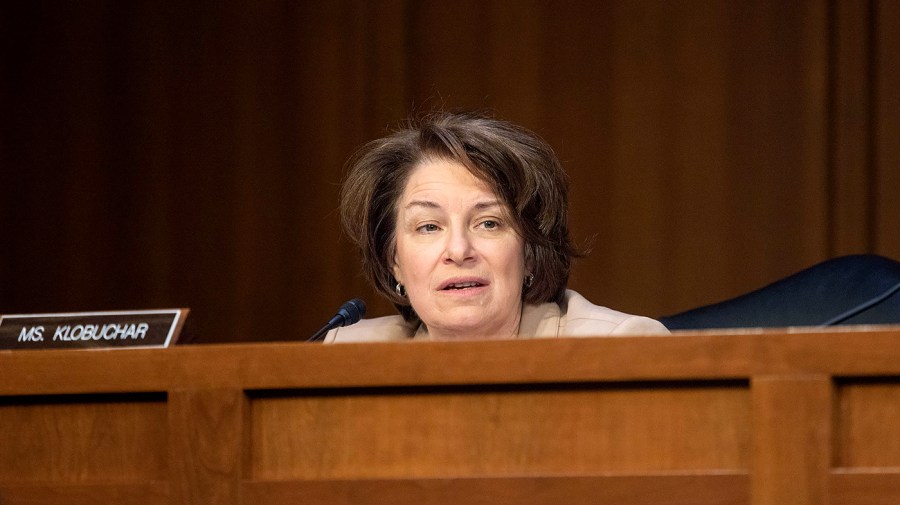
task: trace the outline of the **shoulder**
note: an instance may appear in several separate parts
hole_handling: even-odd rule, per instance
[[[364,319],[355,324],[329,331],[323,343],[377,342],[382,341],[400,341],[412,338],[415,333],[415,328],[411,327],[401,316],[395,315],[369,319]]]
[[[645,335],[662,335],[669,334],[668,330],[659,322],[651,318],[629,314],[593,304],[575,291],[567,290],[560,317],[559,336]]]

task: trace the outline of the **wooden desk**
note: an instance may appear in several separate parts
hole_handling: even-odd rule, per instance
[[[900,504],[900,328],[866,331],[691,335],[489,342],[319,345],[306,343],[190,346],[165,350],[0,352],[0,504],[416,504],[754,504]]]

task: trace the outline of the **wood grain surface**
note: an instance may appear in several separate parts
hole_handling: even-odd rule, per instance
[[[0,352],[0,459],[10,464],[0,465],[0,503],[201,503],[234,505],[254,503],[476,503],[745,504],[854,505],[895,503],[899,494],[897,406],[900,400],[900,329],[873,326],[865,329],[715,332],[657,337],[624,337],[459,343],[197,345],[153,350]]]
[[[597,304],[657,317],[739,295],[838,254],[872,252],[899,259],[900,159],[900,82],[893,55],[900,53],[898,2],[767,1],[749,2],[520,1],[348,0],[309,2],[270,0],[260,3],[97,0],[88,4],[0,3],[3,115],[0,142],[5,147],[0,185],[16,193],[0,202],[0,229],[6,247],[0,249],[0,310],[9,313],[186,306],[193,309],[189,326],[196,341],[287,340],[311,335],[344,300],[361,295],[375,316],[395,313],[364,281],[352,243],[341,235],[337,205],[345,161],[365,142],[382,136],[413,112],[434,109],[489,109],[544,136],[556,150],[571,178],[570,221],[575,240],[593,251],[577,263],[570,284]]]

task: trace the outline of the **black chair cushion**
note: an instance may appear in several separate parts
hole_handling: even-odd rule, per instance
[[[854,255],[830,259],[754,291],[725,301],[660,318],[661,322],[671,330],[752,327],[818,326],[857,324],[887,324],[900,323],[900,263],[884,257],[873,255]]]

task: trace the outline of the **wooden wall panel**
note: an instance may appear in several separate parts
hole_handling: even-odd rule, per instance
[[[896,230],[900,221],[900,200],[895,196],[900,189],[900,148],[896,139],[900,137],[900,67],[896,62],[896,55],[900,49],[900,4],[887,0],[876,1],[875,18],[873,22],[873,36],[876,46],[874,57],[875,89],[876,97],[872,112],[875,123],[875,189],[874,193],[876,252],[895,258],[900,258],[900,235]]]
[[[300,338],[311,333],[347,298],[361,296],[370,302],[372,316],[394,312],[360,278],[357,255],[339,229],[337,198],[345,160],[361,143],[381,135],[410,112],[435,108],[489,108],[540,133],[557,149],[572,180],[571,219],[576,241],[593,246],[591,255],[577,263],[571,284],[597,303],[654,317],[739,294],[836,254],[870,251],[900,258],[894,225],[900,214],[893,192],[899,187],[895,142],[898,130],[896,69],[890,64],[898,46],[894,3],[792,2],[552,2],[547,0],[470,2],[340,0],[332,2],[115,2],[104,0],[90,3],[12,4],[0,6],[3,109],[0,182],[7,192],[0,205],[0,313],[184,306],[193,307],[188,330],[200,341]]]
[[[873,18],[870,2],[834,2],[831,13],[833,17],[831,37],[833,48],[831,79],[831,137],[830,142],[831,200],[829,208],[831,215],[831,253],[836,255],[862,252],[872,250],[874,210],[874,131],[871,105],[873,100],[872,37],[871,29]]]
[[[609,68],[599,75],[606,81],[604,103],[584,101],[585,92],[569,96],[565,82],[558,82],[556,90],[582,112],[569,123],[563,114],[554,122],[575,187],[572,220],[581,237],[596,235],[593,254],[582,263],[573,283],[593,299],[629,310],[658,314],[722,299],[814,261],[822,240],[823,174],[819,171],[817,153],[825,140],[808,126],[804,111],[823,112],[822,96],[813,87],[816,74],[824,71],[824,59],[808,47],[825,41],[822,19],[793,4],[759,9],[740,4],[659,4],[615,3],[603,30],[610,30],[611,47],[601,52]],[[578,61],[579,67],[595,60],[587,56]],[[797,67],[795,61],[809,59],[809,66]],[[812,26],[798,34],[797,26]],[[787,98],[804,95],[803,102]]]

